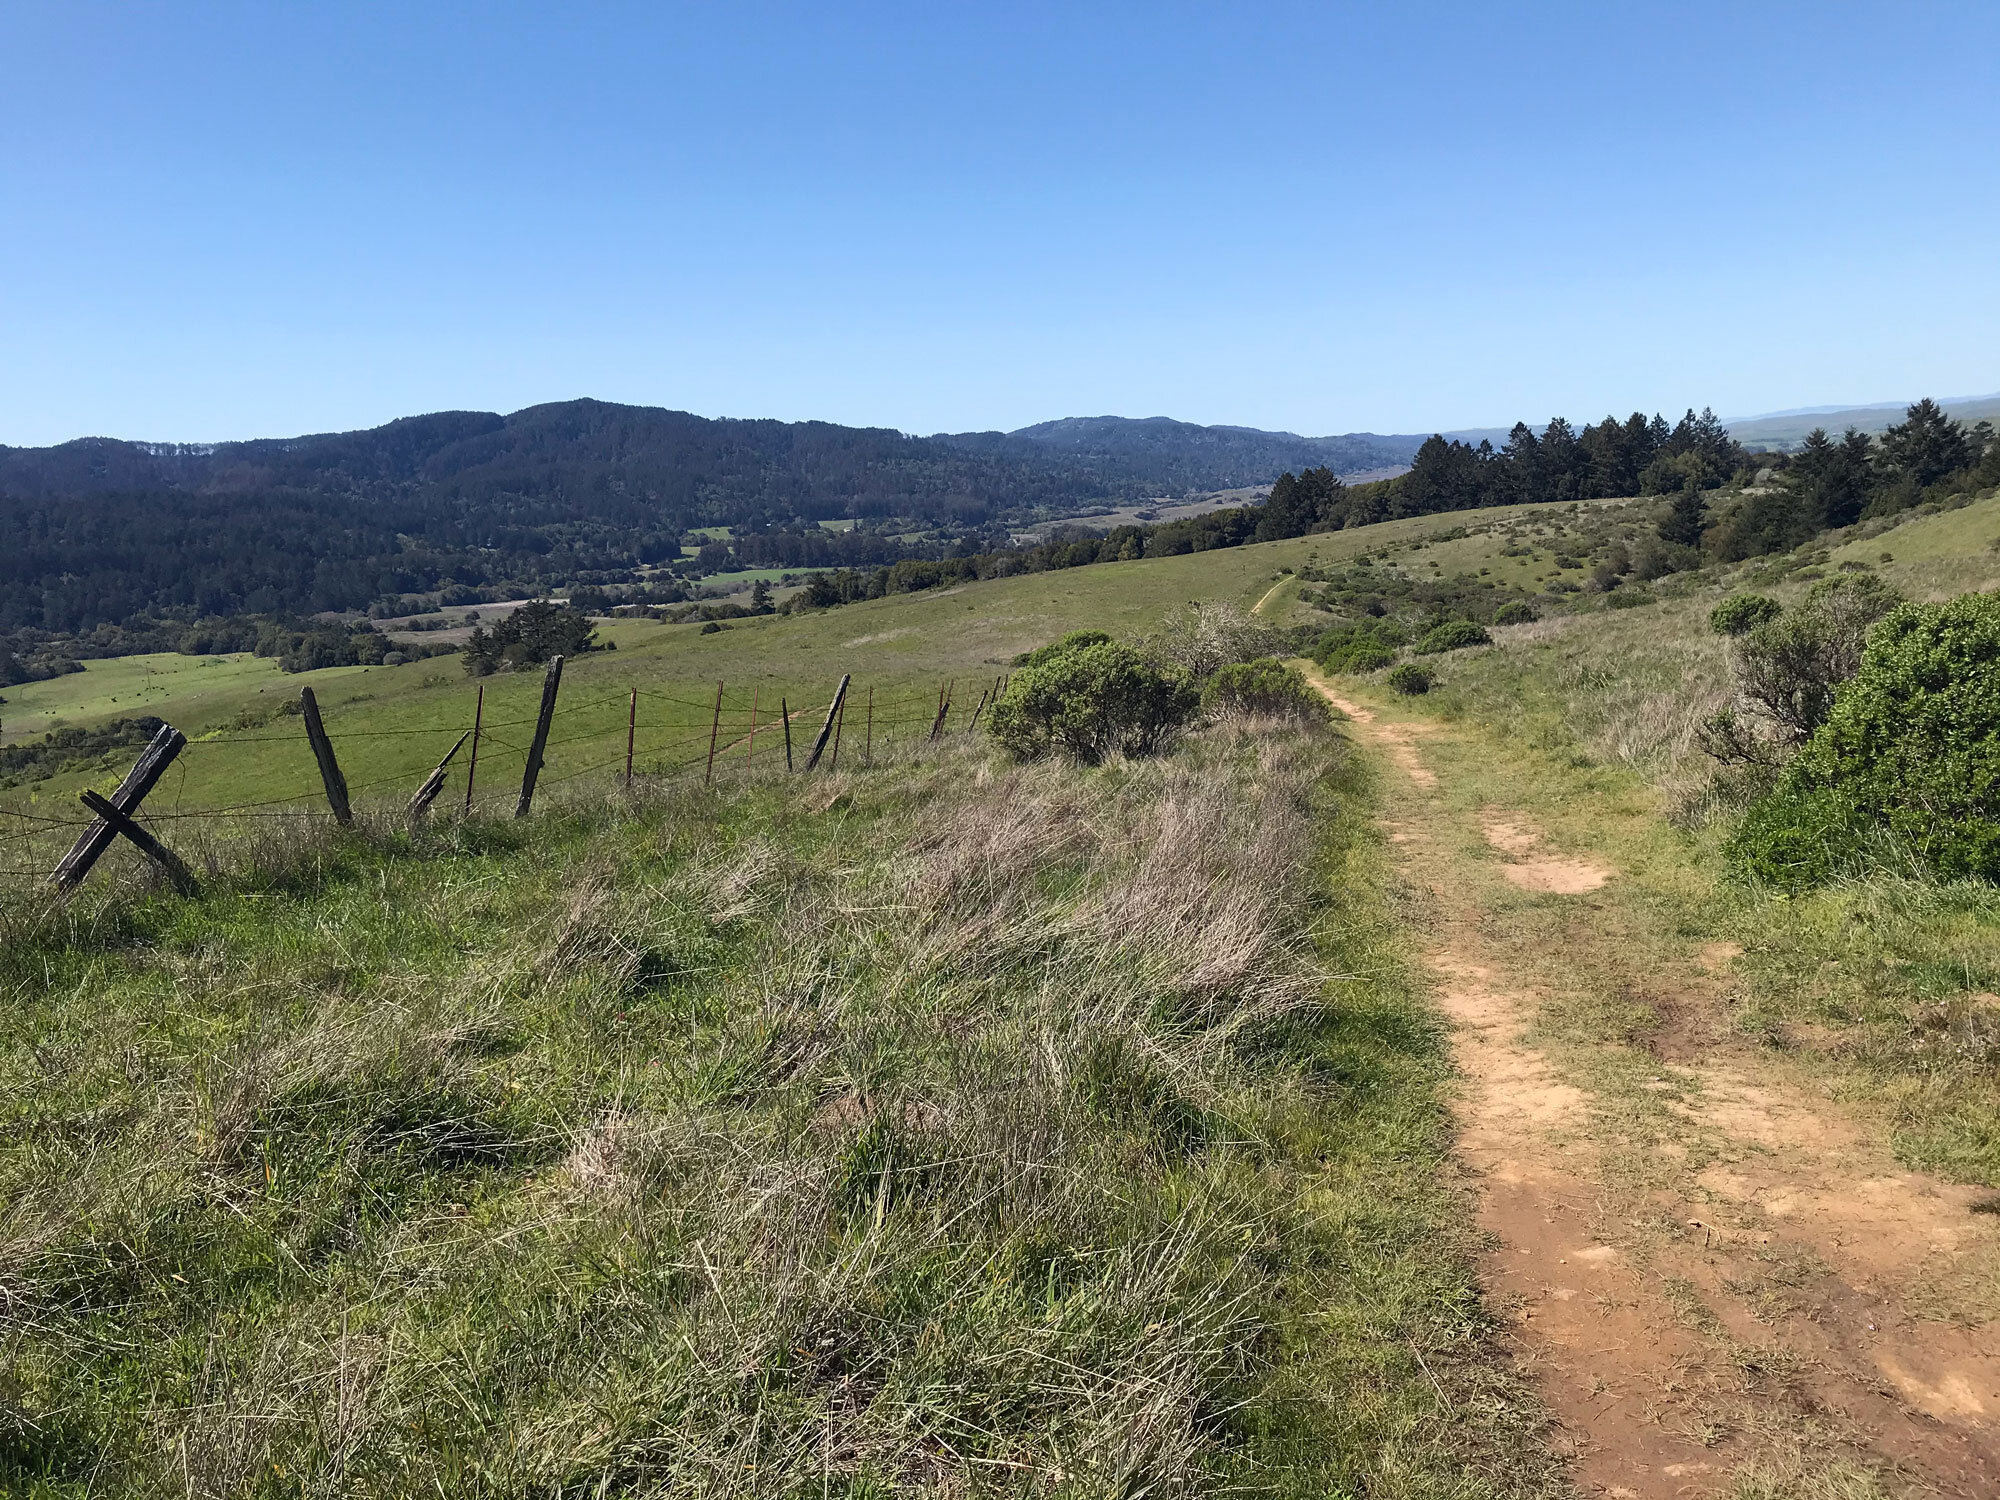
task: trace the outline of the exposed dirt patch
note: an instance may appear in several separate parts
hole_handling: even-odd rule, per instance
[[[1367,726],[1369,738],[1418,786],[1429,789],[1437,786],[1437,774],[1424,764],[1413,743],[1420,732],[1409,726],[1380,723],[1373,712],[1336,695],[1324,681],[1314,677],[1314,685],[1329,701],[1358,725]]]
[[[1613,872],[1604,863],[1586,858],[1561,856],[1541,852],[1546,839],[1526,818],[1489,808],[1481,813],[1482,829],[1489,845],[1510,858],[1503,868],[1504,877],[1518,888],[1550,894],[1577,895],[1599,889],[1609,881]]]

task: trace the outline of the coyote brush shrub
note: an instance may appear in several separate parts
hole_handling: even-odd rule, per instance
[[[1778,600],[1755,594],[1731,595],[1714,606],[1709,618],[1710,627],[1717,634],[1733,637],[1743,637],[1754,628],[1777,618],[1783,612]]]
[[[1166,747],[1197,710],[1200,695],[1187,677],[1162,669],[1130,647],[1080,631],[1040,651],[1014,674],[988,721],[992,736],[1023,761],[1058,753],[1093,765],[1112,753],[1148,754]]]
[[[1328,705],[1299,672],[1272,657],[1223,667],[1206,683],[1201,700],[1204,710],[1222,717],[1264,717],[1284,719],[1312,726],[1329,722]]]
[[[1484,626],[1470,620],[1450,620],[1437,625],[1417,640],[1412,649],[1417,655],[1434,655],[1478,645],[1491,644],[1491,636]]]
[[[1434,685],[1434,678],[1428,670],[1413,663],[1406,663],[1392,670],[1384,680],[1391,689],[1404,695],[1420,695],[1428,693]]]
[[[1983,593],[1932,605],[1903,605],[1870,633],[1860,668],[1770,796],[1753,809],[1730,843],[1731,863],[1744,875],[1793,889],[1822,883],[1859,861],[1868,840],[1886,834],[1940,878],[2000,879],[2000,651],[2000,595]]]
[[[1493,618],[1495,624],[1504,626],[1533,623],[1540,617],[1532,604],[1516,600],[1503,605],[1497,610]]]

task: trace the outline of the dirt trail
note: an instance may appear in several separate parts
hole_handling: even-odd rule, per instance
[[[1316,682],[1365,742],[1404,774],[1386,788],[1388,836],[1434,912],[1429,960],[1466,1082],[1461,1107],[1460,1153],[1481,1181],[1480,1220],[1496,1244],[1484,1270],[1490,1299],[1515,1328],[1516,1350],[1560,1424],[1581,1494],[1645,1498],[1725,1493],[1745,1463],[1810,1472],[1836,1462],[1875,1472],[1888,1492],[2000,1497],[2000,1324],[1951,1321],[1949,1288],[2000,1274],[2000,1219],[1970,1211],[1982,1194],[1901,1170],[1871,1135],[1742,1045],[1715,1014],[1734,948],[1714,943],[1690,956],[1685,974],[1659,976],[1674,1000],[1657,1039],[1611,1060],[1658,1094],[1676,1131],[1637,1164],[1607,1145],[1617,1101],[1592,1091],[1606,1074],[1572,1075],[1525,1036],[1550,994],[1513,973],[1487,930],[1508,885],[1548,897],[1565,944],[1585,966],[1611,924],[1578,919],[1617,872],[1600,862],[1554,850],[1525,812],[1453,808],[1417,746],[1435,728],[1393,723]],[[1471,822],[1492,853],[1466,858]]]

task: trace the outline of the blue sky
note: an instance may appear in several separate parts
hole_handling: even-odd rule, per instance
[[[2000,5],[1980,4],[1241,5],[231,4],[0,0],[0,443],[39,444],[86,434],[192,440],[336,430],[442,408],[508,409],[582,394],[732,416],[815,417],[929,433],[1107,412],[1324,432],[1426,430],[1712,404],[1723,413],[2000,388]]]

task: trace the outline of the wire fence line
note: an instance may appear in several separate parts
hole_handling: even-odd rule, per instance
[[[825,768],[860,765],[881,751],[967,731],[1004,687],[1004,675],[884,690],[844,678],[840,689],[757,683],[631,685],[578,702],[549,686],[543,713],[485,720],[483,685],[463,722],[403,727],[341,727],[338,706],[324,722],[306,690],[299,730],[285,734],[271,721],[186,736],[164,727],[98,816],[90,808],[35,810],[0,802],[0,883],[45,886],[60,855],[65,874],[88,842],[109,846],[121,833],[156,859],[174,860],[147,832],[239,821],[348,819],[354,800],[375,795],[377,809],[421,817],[448,788],[458,788],[446,806],[491,812],[512,798],[518,815],[528,809],[535,788],[571,784],[592,776],[653,781],[700,772],[704,781],[780,765],[802,772],[818,746]],[[163,756],[178,767],[171,807],[143,805],[158,776],[133,793],[131,782],[165,737],[177,742]],[[183,806],[190,778],[199,788],[275,778],[288,790]],[[339,766],[343,745],[370,775],[350,786]],[[296,750],[295,765],[275,767],[276,746]]]

